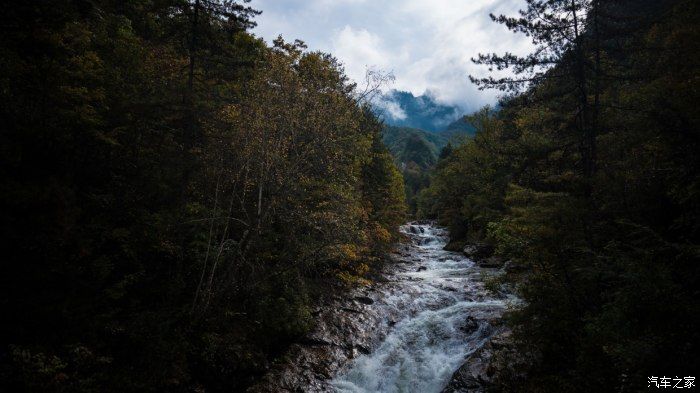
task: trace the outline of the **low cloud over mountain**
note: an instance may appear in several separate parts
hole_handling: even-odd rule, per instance
[[[438,103],[433,95],[428,92],[419,96],[415,96],[409,92],[396,90],[392,90],[376,98],[373,104],[381,118],[389,125],[395,126],[416,128],[436,132],[445,130],[448,126],[463,115],[460,109],[456,106],[452,106]]]

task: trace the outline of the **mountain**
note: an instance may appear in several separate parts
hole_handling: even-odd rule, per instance
[[[468,120],[467,116],[463,116],[449,124],[441,134],[448,136],[448,139],[462,135],[473,137],[476,133],[476,129]]]
[[[373,104],[377,112],[387,125],[401,127],[408,127],[415,128],[432,132],[439,132],[444,130],[460,117],[462,113],[458,107],[438,103],[433,95],[427,93],[416,97],[412,93],[404,91],[392,90],[374,100]]]
[[[422,189],[428,187],[430,183],[430,171],[437,163],[441,150],[449,143],[459,144],[459,139],[469,135],[461,124],[457,124],[453,128],[440,132],[432,132],[410,127],[384,126],[383,141],[395,159],[403,175],[406,198],[411,213],[415,213],[417,206],[417,196]]]
[[[438,103],[432,95],[426,94],[417,97],[409,92],[392,90],[373,102],[376,112],[385,122],[383,141],[394,157],[403,175],[407,202],[412,213],[417,209],[417,195],[430,184],[430,172],[437,162],[442,149],[450,143],[457,146],[466,138],[472,138],[477,131],[469,122],[466,116],[460,116],[460,108]]]
[[[439,152],[448,142],[444,135],[437,133],[432,133],[419,129],[407,127],[385,126],[384,130],[383,139],[384,143],[402,167],[407,163],[412,162],[424,169],[431,167],[436,162]]]
[[[476,131],[474,127],[463,118],[462,118],[450,124],[444,131],[436,132],[430,132],[416,128],[385,125],[383,136],[383,141],[400,165],[404,166],[409,163],[412,162],[424,169],[431,167],[436,162],[441,150],[449,143],[456,145],[460,145],[463,139],[473,137]]]

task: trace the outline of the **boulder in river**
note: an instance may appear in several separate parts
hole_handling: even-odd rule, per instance
[[[495,355],[497,350],[510,346],[510,331],[503,331],[493,337],[477,351],[470,355],[460,368],[453,374],[451,379],[447,386],[442,390],[442,393],[464,393],[487,392],[496,370],[495,363]]]
[[[494,251],[494,247],[486,243],[480,242],[473,242],[475,243],[470,243],[464,246],[462,250],[463,254],[474,261],[479,261],[487,258],[493,255]]]
[[[470,334],[477,330],[479,326],[477,320],[472,316],[468,316],[465,321],[464,325],[460,327],[460,331],[461,330],[467,334]]]

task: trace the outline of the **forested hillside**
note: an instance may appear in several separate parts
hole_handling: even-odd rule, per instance
[[[441,149],[448,143],[448,139],[440,133],[432,133],[420,129],[405,127],[385,126],[383,133],[383,142],[399,162],[404,162],[413,161],[422,166],[427,167],[434,164]]]
[[[381,140],[381,124],[361,101],[333,56],[307,51],[302,43],[277,40],[271,47],[249,33],[257,13],[243,2],[205,0],[57,1],[19,2],[3,10],[0,40],[0,118],[4,128],[0,139],[2,226],[2,341],[0,345],[0,390],[10,392],[240,391],[264,371],[289,342],[304,333],[313,323],[310,305],[322,295],[365,280],[377,268],[396,236],[405,211],[401,175]]]
[[[430,184],[429,172],[432,170],[441,154],[451,150],[453,146],[460,145],[474,135],[474,128],[466,118],[454,121],[444,130],[436,132],[430,132],[415,128],[386,125],[383,130],[382,140],[395,159],[402,173],[404,180],[406,199],[411,214],[415,214],[417,210],[417,195]]]
[[[426,188],[430,183],[428,172],[433,168],[442,150],[448,145],[458,145],[474,135],[475,129],[466,116],[459,116],[462,110],[456,106],[442,104],[429,92],[416,97],[410,92],[395,90],[376,95],[371,101],[373,109],[386,125],[383,132],[383,141],[394,157],[403,174],[405,186],[405,192],[410,214],[415,215],[417,208],[417,197],[420,191]]]
[[[529,33],[538,49],[523,59],[511,54],[478,56],[476,62],[498,70],[514,65],[515,77],[473,79],[483,87],[509,91],[497,112],[487,108],[471,117],[478,131],[474,138],[439,160],[431,185],[419,198],[419,215],[438,218],[451,229],[454,243],[485,241],[495,246],[497,254],[509,261],[504,282],[514,285],[524,305],[511,312],[508,320],[518,349],[514,352],[500,354],[493,390],[513,392],[612,392],[645,390],[651,375],[694,376],[699,369],[699,285],[700,161],[699,75],[700,5],[695,1],[527,1],[524,12],[517,18],[493,16],[494,20],[517,32]]]

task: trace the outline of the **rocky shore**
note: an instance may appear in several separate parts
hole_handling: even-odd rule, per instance
[[[317,322],[314,329],[301,340],[290,347],[282,360],[273,366],[260,382],[247,391],[256,393],[269,392],[330,392],[334,391],[329,382],[339,369],[361,354],[368,353],[374,342],[383,336],[384,327],[380,325],[382,319],[377,309],[370,307],[376,296],[374,286],[358,289],[326,300],[314,310],[313,315]]]

